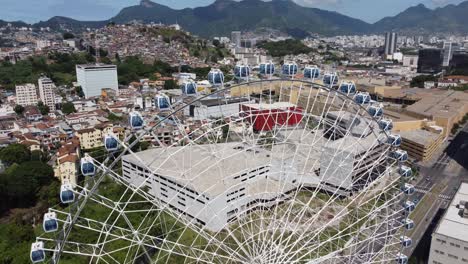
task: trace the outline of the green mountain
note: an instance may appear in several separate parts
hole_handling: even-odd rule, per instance
[[[260,0],[217,0],[209,6],[176,10],[149,0],[141,0],[140,4],[122,9],[116,16],[104,21],[81,21],[59,16],[31,25],[35,27],[50,27],[56,30],[63,30],[67,29],[79,31],[88,28],[96,28],[104,26],[110,22],[123,23],[128,23],[132,21],[151,22],[169,24],[178,23],[185,29],[195,34],[205,37],[218,36],[222,35],[229,36],[231,31],[238,30],[246,31],[261,27],[271,28],[281,30],[297,37],[303,37],[313,33],[325,35],[379,33],[393,31],[416,34],[445,32],[454,33],[468,33],[468,0],[457,5],[450,5],[432,10],[421,4],[410,8],[395,16],[384,18],[376,23],[372,24],[334,12],[300,6],[291,0],[274,0],[265,2]],[[17,25],[28,26],[25,22],[13,22]],[[0,27],[8,22],[0,20]]]
[[[373,24],[372,31],[377,32],[392,31],[414,33],[431,33],[436,32],[459,33],[468,33],[468,0],[457,5],[450,5],[432,10],[422,4],[409,8],[403,12],[393,17],[387,17]]]
[[[370,25],[360,20],[345,16],[338,13],[300,6],[290,0],[275,0],[268,2],[257,0],[234,1],[230,0],[218,0],[209,6],[176,10],[167,7],[147,0],[142,0],[139,5],[125,8],[111,20],[117,23],[124,23],[133,20],[137,20],[145,22],[160,22],[166,24],[178,23],[185,29],[196,34],[203,36],[228,35],[232,30],[251,30],[258,27],[266,27],[278,29],[298,35],[309,33],[317,33],[327,35],[354,33],[364,33],[369,29]]]

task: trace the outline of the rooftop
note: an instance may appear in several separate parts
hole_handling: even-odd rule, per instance
[[[460,203],[460,201],[468,201],[468,183],[462,183],[459,189],[451,203],[445,214],[440,221],[438,226],[435,231],[436,234],[443,235],[455,239],[466,242],[468,242],[468,218],[464,218],[459,215],[460,211],[457,207]]]
[[[415,130],[398,132],[403,139],[405,140],[409,140],[416,143],[417,144],[421,145],[426,146],[430,145],[431,143],[437,140],[440,136],[440,134],[421,129],[417,129]]]
[[[269,151],[260,148],[250,151],[237,149],[243,146],[241,143],[225,143],[221,144],[193,145],[182,147],[173,147],[162,149],[158,148],[148,150],[131,155],[124,156],[123,159],[132,163],[148,166],[152,173],[175,179],[178,182],[187,185],[199,192],[206,193],[215,196],[223,193],[233,185],[233,176],[254,170],[261,167],[270,165]]]
[[[431,118],[436,117],[449,118],[457,115],[459,111],[463,111],[468,105],[468,93],[457,91],[450,91],[443,90],[431,89],[430,91],[420,92],[417,93],[417,96],[421,97],[421,100],[412,105],[408,106],[406,109],[408,112],[413,113],[427,117]]]

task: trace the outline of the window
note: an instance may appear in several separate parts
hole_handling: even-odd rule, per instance
[[[458,259],[458,257],[454,255],[448,254],[448,257],[456,259]]]

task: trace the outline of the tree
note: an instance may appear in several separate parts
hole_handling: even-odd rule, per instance
[[[25,110],[23,106],[19,105],[16,105],[14,108],[15,113],[18,115],[22,115],[24,111]]]
[[[70,114],[71,113],[75,113],[76,111],[76,110],[73,103],[71,102],[66,102],[66,103],[62,105],[62,112],[66,115]]]
[[[81,97],[85,97],[85,95],[81,86],[77,86],[75,89],[75,92],[77,96]]]
[[[212,44],[217,47],[219,47],[221,43],[220,42],[218,39],[213,39]]]
[[[166,80],[164,84],[164,85],[163,89],[165,90],[176,89],[177,87],[177,83],[173,80]]]
[[[66,41],[66,39],[71,39],[75,38],[74,34],[73,34],[69,32],[65,32],[64,34],[63,32],[63,37]]]
[[[37,105],[38,108],[42,115],[46,115],[48,114],[50,110],[48,106],[47,105],[43,105],[45,104],[41,101],[39,101]]]
[[[0,150],[0,159],[8,165],[11,165],[15,163],[19,164],[30,160],[31,156],[31,153],[28,147],[24,145],[20,144],[12,144]]]

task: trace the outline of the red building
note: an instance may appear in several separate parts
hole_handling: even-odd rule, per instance
[[[240,105],[240,111],[242,117],[246,117],[253,126],[254,131],[271,131],[276,126],[285,127],[297,125],[299,123],[300,123],[303,117],[303,110],[295,105],[290,103],[282,102],[271,104],[246,104]]]

